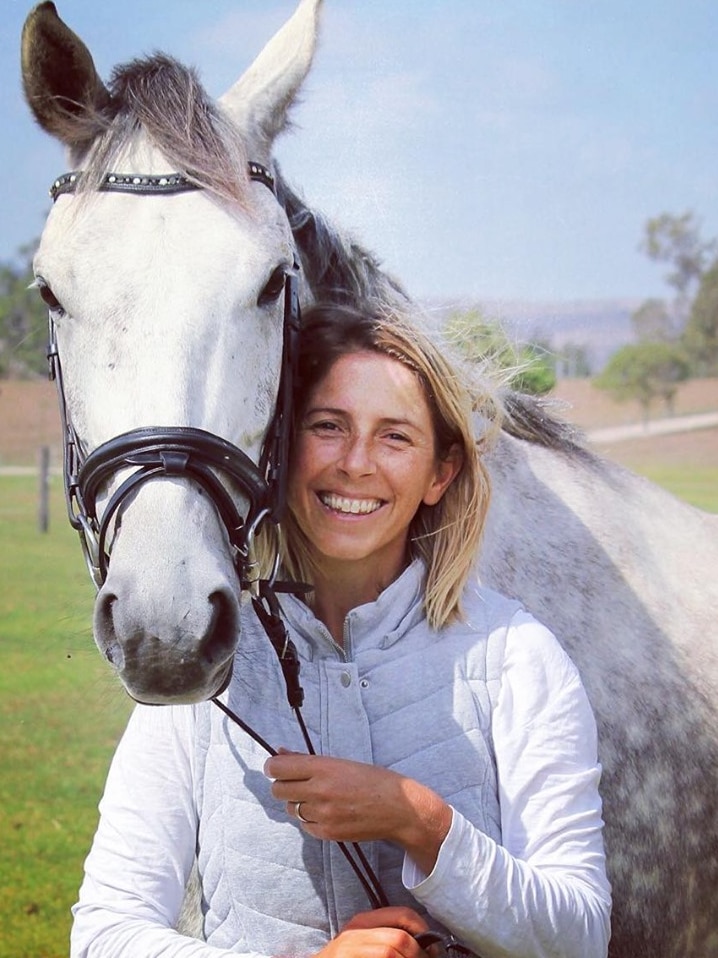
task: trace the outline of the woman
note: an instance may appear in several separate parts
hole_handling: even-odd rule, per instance
[[[314,307],[304,318],[282,574],[311,584],[311,593],[282,598],[283,613],[300,659],[306,722],[319,755],[309,755],[286,701],[279,663],[249,605],[245,610],[233,679],[223,699],[263,737],[282,748],[272,759],[213,705],[136,709],[112,765],[73,926],[73,956],[207,956],[237,954],[334,958],[426,958],[416,936],[427,930],[448,930],[483,958],[498,956],[606,956],[611,893],[605,876],[595,724],[576,670],[551,634],[516,604],[470,581],[488,502],[488,480],[472,434],[470,394],[431,344],[395,318],[373,316],[370,308]],[[195,853],[203,879],[206,945],[172,932]],[[336,842],[367,842],[363,847],[393,907],[372,910]],[[481,412],[492,422],[491,398],[483,397]]]

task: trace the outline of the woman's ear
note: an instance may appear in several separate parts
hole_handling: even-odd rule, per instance
[[[453,444],[445,458],[438,460],[434,476],[423,499],[424,504],[430,506],[436,505],[440,501],[444,494],[463,466],[464,457],[463,452],[459,444]]]

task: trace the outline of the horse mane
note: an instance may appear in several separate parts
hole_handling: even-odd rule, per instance
[[[301,257],[303,271],[315,300],[319,302],[330,302],[344,304],[361,301],[405,310],[412,302],[398,281],[382,270],[379,260],[370,252],[350,238],[337,232],[321,213],[309,209],[300,197],[290,188],[279,169],[275,167],[275,178],[278,200],[285,210]]]
[[[287,184],[280,171],[276,170],[278,198],[285,208],[296,241],[304,273],[316,301],[342,303],[367,301],[390,310],[398,308],[406,313],[418,309],[398,281],[382,270],[379,260],[370,252],[350,238],[337,232],[321,213],[311,210]],[[598,461],[583,443],[580,433],[575,427],[554,415],[550,410],[550,403],[545,400],[509,389],[502,389],[498,398],[502,409],[502,430],[513,437],[584,460]]]
[[[587,448],[581,431],[572,424],[556,416],[552,411],[553,403],[543,398],[507,389],[501,395],[504,418],[502,427],[504,431],[515,438],[565,454],[572,458],[596,465],[602,461]]]
[[[108,88],[109,96],[100,107],[86,110],[76,120],[71,154],[75,164],[84,163],[83,192],[96,189],[106,171],[113,169],[122,150],[142,133],[163,153],[171,164],[199,186],[226,200],[245,206],[249,181],[246,149],[240,133],[206,93],[194,71],[161,52],[148,57],[136,59],[114,69]]]

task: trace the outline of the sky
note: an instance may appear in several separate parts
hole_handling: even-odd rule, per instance
[[[718,8],[715,0],[360,0],[325,0],[320,48],[293,118],[295,128],[277,143],[276,154],[288,179],[303,196],[374,252],[415,298],[438,300],[515,300],[548,302],[666,296],[665,269],[639,250],[648,218],[691,210],[703,224],[704,237],[718,237]],[[115,64],[160,49],[197,68],[209,93],[218,97],[234,82],[295,7],[290,0],[56,0],[60,14],[91,48],[99,74],[107,79]],[[61,148],[35,126],[22,99],[19,76],[19,37],[29,0],[0,0],[0,223],[0,261],[39,235],[49,205],[47,186],[66,166]]]

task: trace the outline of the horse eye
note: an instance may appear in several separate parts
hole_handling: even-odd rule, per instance
[[[46,305],[53,312],[63,311],[62,305],[55,295],[50,287],[42,279],[38,277],[36,284],[39,294]]]
[[[276,301],[281,294],[284,288],[286,276],[285,267],[281,266],[274,270],[259,296],[257,301],[259,306],[263,306],[268,305]]]

